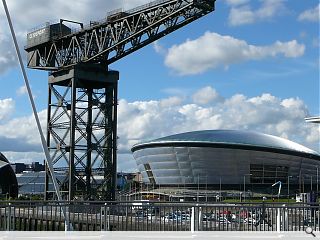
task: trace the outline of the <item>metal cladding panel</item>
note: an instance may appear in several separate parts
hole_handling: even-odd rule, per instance
[[[143,156],[147,156],[163,154],[173,154],[174,152],[174,148],[170,146],[164,146],[160,148],[147,148],[142,151],[144,152],[139,151],[135,151],[135,156],[139,157],[140,155]]]
[[[179,169],[179,166],[177,162],[175,161],[168,161],[164,162],[154,162],[150,163],[150,165],[153,170],[158,169]]]
[[[154,171],[154,176],[157,177],[180,177],[180,170],[178,169],[168,169],[164,168],[166,169],[159,169]]]
[[[297,176],[300,174],[306,174],[316,177],[316,166],[320,167],[320,161],[303,157],[289,155],[285,154],[259,151],[253,150],[246,150],[238,149],[206,147],[189,147],[153,147],[141,149],[133,152],[134,157],[137,161],[138,167],[143,177],[143,181],[149,182],[144,164],[149,164],[154,177],[157,184],[179,184],[183,183],[190,184],[219,184],[220,179],[225,184],[243,184],[244,176],[250,174],[250,164],[263,164],[269,166],[281,166],[288,167],[288,175],[293,176]],[[250,179],[248,176],[245,181],[250,184]],[[171,154],[167,154],[170,148]],[[292,179],[292,183],[298,180]]]
[[[165,158],[166,163],[167,162],[177,161],[176,160],[175,155],[173,154],[160,154],[156,155],[149,155],[141,157],[138,159],[140,160],[142,164],[148,163],[150,158],[152,158],[152,162],[163,162]]]
[[[159,182],[162,182],[160,183],[164,185],[168,184],[166,185],[179,184],[183,184],[183,182],[180,177],[173,176],[170,176],[166,177],[161,177],[159,178]]]

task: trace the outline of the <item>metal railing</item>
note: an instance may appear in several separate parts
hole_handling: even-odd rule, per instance
[[[62,231],[65,229],[64,224],[63,208],[65,208],[67,216],[75,231],[279,231],[304,231],[307,226],[312,227],[316,231],[320,230],[320,224],[319,207],[314,204],[292,204],[288,205],[282,204],[256,203],[258,204],[246,203],[231,203],[225,204],[185,202],[148,202],[144,201],[122,202],[63,202],[65,203],[36,201],[30,202],[11,201],[11,202],[2,201],[0,204],[0,231]]]

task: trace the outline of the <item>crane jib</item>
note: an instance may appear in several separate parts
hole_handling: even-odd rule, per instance
[[[215,0],[162,0],[155,1],[127,11],[118,10],[107,13],[106,17],[99,21],[90,22],[86,27],[81,24],[81,28],[73,30],[61,21],[53,24],[47,23],[40,28],[27,34],[27,45],[25,49],[28,53],[28,67],[43,70],[57,70],[84,62],[89,62],[93,63],[102,62],[109,64],[114,62],[168,34],[213,11],[214,12]]]

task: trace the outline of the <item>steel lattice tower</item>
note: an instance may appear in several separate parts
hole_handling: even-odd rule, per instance
[[[118,72],[105,70],[99,65],[85,64],[87,65],[78,65],[68,70],[57,71],[50,74],[49,79],[48,105],[47,120],[48,118],[47,139],[48,145],[56,171],[61,171],[68,174],[60,181],[62,194],[66,199],[71,200],[76,196],[80,196],[86,199],[91,199],[93,195],[97,199],[114,199],[114,194],[113,187],[115,183],[116,176],[112,176],[116,173],[116,146],[117,98],[117,84],[119,76]],[[50,198],[50,177],[47,170],[46,183],[46,199]]]
[[[59,179],[59,185],[65,199],[70,200],[77,198],[115,200],[117,157],[116,159],[117,141],[117,84],[119,77],[119,72],[107,70],[110,64],[122,58],[164,36],[214,11],[215,0],[158,0],[128,11],[115,11],[108,13],[106,17],[100,21],[91,22],[88,26],[73,21],[63,20],[54,24],[47,23],[42,27],[32,32],[28,33],[27,37],[28,67],[31,68],[50,71],[48,93],[47,143],[55,171],[64,173]],[[52,190],[50,173],[46,170],[46,182],[45,199],[50,198]],[[73,31],[64,22],[79,24],[81,28]]]

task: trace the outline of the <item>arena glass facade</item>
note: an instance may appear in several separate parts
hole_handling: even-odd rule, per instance
[[[314,185],[314,190],[319,177],[320,165],[320,155],[314,151],[294,142],[278,137],[260,133],[243,131],[229,130],[208,130],[204,131],[189,132],[178,134],[134,145],[132,151],[139,170],[142,173],[143,181],[147,183],[162,185],[186,185],[190,186],[205,185],[219,185],[220,181],[224,187],[238,189],[240,185],[245,183],[249,185],[259,187],[268,186],[280,180],[284,185],[289,181],[296,186],[310,188]]]
[[[9,163],[9,162],[1,152],[0,155],[0,193],[1,195],[5,195],[7,197],[9,196],[14,198],[18,196],[18,185],[17,181],[16,176],[12,168]]]

